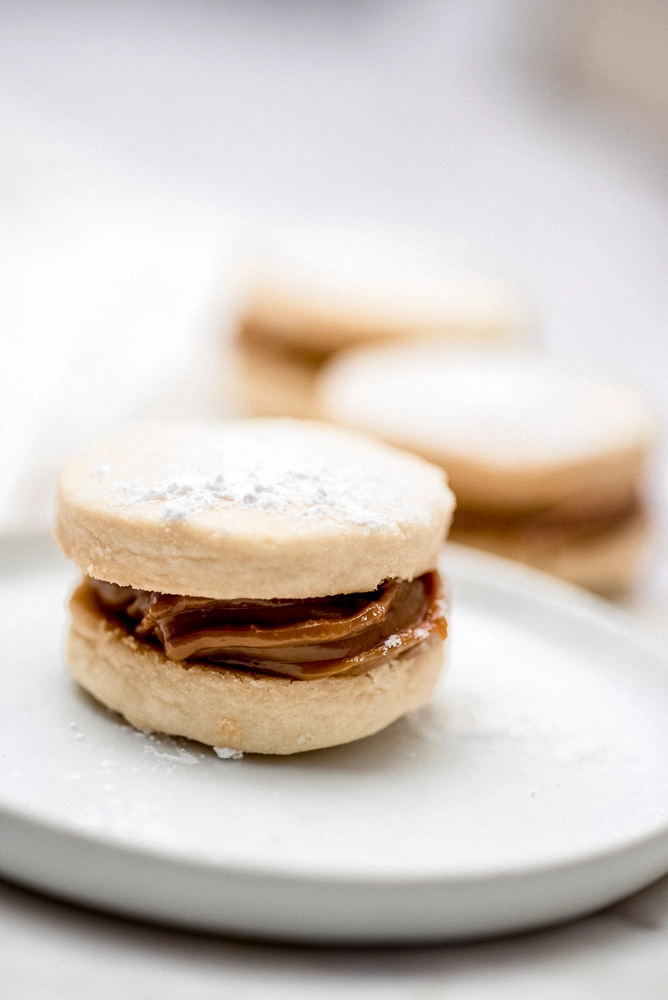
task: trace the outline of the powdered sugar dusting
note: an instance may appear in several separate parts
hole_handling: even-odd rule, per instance
[[[291,421],[279,421],[272,424],[243,423],[216,429],[208,428],[195,439],[192,434],[179,446],[178,436],[171,451],[147,474],[140,467],[138,476],[120,478],[112,474],[100,485],[107,505],[125,507],[156,503],[161,505],[161,517],[168,522],[180,522],[210,510],[241,509],[312,520],[327,519],[372,530],[389,528],[405,520],[432,519],[434,490],[425,489],[424,474],[414,480],[406,466],[413,459],[383,450],[354,438],[341,440],[341,433],[322,428],[314,435],[312,427]]]
[[[400,635],[394,634],[387,638],[383,643],[384,649],[388,651],[401,646],[402,642]]]
[[[237,750],[227,747],[213,747],[213,750],[220,759],[226,759],[241,760],[244,755],[242,751]]]
[[[144,753],[171,764],[177,764],[194,765],[199,763],[200,761],[198,756],[182,747],[175,746],[171,751],[165,750],[161,750],[151,743],[146,743],[144,747]]]

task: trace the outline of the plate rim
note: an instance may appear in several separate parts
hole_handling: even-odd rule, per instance
[[[49,830],[87,844],[142,858],[160,858],[171,863],[229,874],[242,878],[296,879],[305,884],[333,884],[348,880],[351,884],[375,887],[382,885],[410,886],[461,885],[570,871],[597,861],[609,861],[620,855],[647,850],[666,839],[668,847],[668,818],[659,821],[652,829],[631,835],[604,848],[591,848],[552,860],[535,859],[523,865],[463,869],[449,873],[426,871],[417,873],[384,871],[343,873],[305,870],[282,863],[277,866],[263,858],[253,862],[220,861],[208,856],[201,858],[178,847],[172,849],[163,845],[149,846],[139,842],[130,842],[101,830],[85,829],[56,816],[45,815],[20,805],[8,804],[0,800],[0,818],[32,825],[45,835]],[[448,541],[442,552],[440,562],[448,576],[451,568],[450,557],[455,556],[451,574],[477,586],[504,592],[514,598],[521,597],[548,609],[556,606],[562,613],[623,639],[652,661],[657,674],[661,674],[660,664],[665,663],[666,687],[668,691],[668,644],[662,642],[659,635],[640,633],[632,615],[595,594],[528,566]],[[27,545],[37,557],[50,561],[60,557],[64,569],[67,564],[49,535],[0,537],[0,551],[10,546],[15,552]],[[453,590],[456,616],[456,584]]]

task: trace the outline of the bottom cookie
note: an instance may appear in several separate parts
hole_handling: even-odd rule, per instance
[[[427,704],[444,666],[444,642],[435,637],[408,653],[359,675],[300,681],[205,665],[177,663],[146,643],[140,642],[102,614],[90,599],[88,588],[82,585],[73,595],[70,605],[72,619],[67,645],[67,657],[73,676],[84,689],[140,729],[158,731],[248,753],[289,754],[351,742],[379,731],[400,717]]]

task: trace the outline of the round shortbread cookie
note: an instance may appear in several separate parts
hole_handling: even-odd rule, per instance
[[[267,754],[290,754],[349,742],[376,733],[401,716],[426,704],[440,675],[444,657],[444,641],[434,637],[412,652],[376,667],[365,674],[308,681],[297,681],[196,664],[183,665],[167,658],[158,650],[137,640],[97,611],[83,586],[73,596],[71,603],[72,621],[66,650],[73,677],[92,695],[140,729],[154,730],[193,739],[218,747]]]
[[[287,420],[251,420],[214,424],[165,424],[133,426],[67,463],[60,478],[55,535],[65,554],[88,576],[145,590],[226,600],[317,597],[374,590],[381,581],[391,578],[411,580],[435,568],[455,503],[441,470],[417,458],[357,434],[324,424]]]
[[[283,416],[301,418],[308,418],[314,415],[318,367],[295,354],[267,341],[265,345],[240,341],[234,345],[234,356],[237,368],[237,390],[245,412],[262,417]]]
[[[562,505],[574,512],[588,510],[601,511],[635,495],[655,430],[654,419],[639,394],[628,386],[561,369],[527,352],[461,352],[433,345],[393,346],[354,349],[338,356],[322,372],[318,393],[318,412],[322,416],[376,435],[444,467],[461,508],[523,510]]]
[[[524,338],[531,324],[526,303],[507,279],[460,264],[439,248],[383,234],[328,228],[312,232],[301,231],[259,248],[242,313],[241,328],[249,334],[296,347],[328,353],[361,341],[414,337],[466,341],[516,341]]]

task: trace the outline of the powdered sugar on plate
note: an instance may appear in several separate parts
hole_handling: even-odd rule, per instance
[[[221,759],[241,760],[245,754],[241,751],[226,747],[213,747],[215,754]]]

